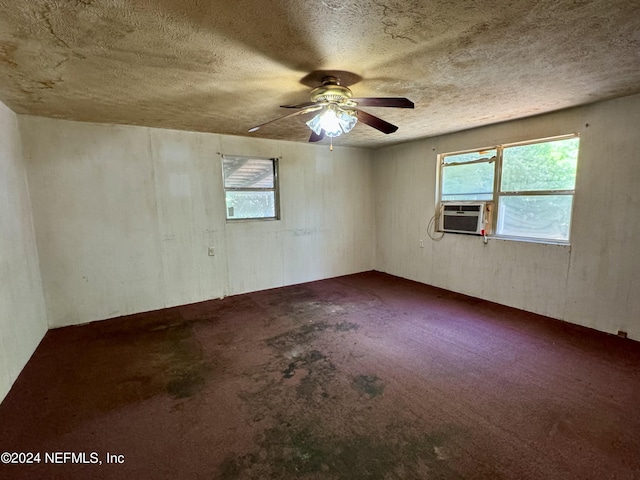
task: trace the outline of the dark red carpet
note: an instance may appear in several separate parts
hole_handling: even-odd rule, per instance
[[[366,273],[233,297],[49,332],[0,408],[0,452],[38,452],[41,462],[29,465],[0,464],[0,479],[258,479],[281,478],[322,479],[640,479],[640,344],[568,324],[418,284],[381,273]]]

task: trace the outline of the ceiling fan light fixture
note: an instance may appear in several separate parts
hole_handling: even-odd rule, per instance
[[[349,133],[357,123],[357,116],[355,111],[348,111],[340,109],[337,115],[340,122],[341,127],[344,133]]]
[[[348,87],[341,85],[339,78],[332,75],[324,75],[321,85],[312,89],[310,97],[311,101],[295,104],[281,105],[281,108],[294,109],[293,113],[274,119],[251,128],[248,132],[254,132],[264,126],[279,120],[313,112],[319,112],[305,124],[313,131],[308,140],[312,143],[321,141],[325,136],[331,138],[350,132],[359,121],[385,134],[395,133],[398,127],[380,118],[360,109],[360,107],[375,107],[414,108],[414,103],[405,97],[353,97],[351,91]],[[342,71],[352,80],[358,81],[362,77]],[[325,73],[318,71],[311,74],[306,77],[317,77],[316,73]]]
[[[330,104],[325,111],[315,116],[305,124],[317,135],[321,135],[321,133],[324,129],[324,135],[328,137],[335,137],[339,136],[343,133],[347,133],[352,130],[357,122],[357,118],[354,112],[347,111],[340,109],[336,104]]]

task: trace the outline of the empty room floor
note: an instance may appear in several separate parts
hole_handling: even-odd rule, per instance
[[[0,452],[29,452],[40,461],[29,465],[0,464],[0,478],[75,479],[253,479],[276,478],[327,479],[640,479],[640,343],[375,272],[369,272],[49,331],[0,408]]]

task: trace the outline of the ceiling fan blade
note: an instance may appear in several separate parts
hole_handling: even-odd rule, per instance
[[[284,108],[304,108],[317,105],[319,104],[316,102],[305,102],[305,103],[294,105],[282,105],[279,107]]]
[[[403,97],[366,97],[364,98],[352,98],[351,100],[355,102],[360,106],[384,107],[407,108],[414,108],[414,103],[408,99]]]
[[[324,138],[325,134],[324,128],[318,136],[313,130],[309,139],[309,142],[316,142],[320,141]]]
[[[271,123],[291,117],[307,113],[321,109],[324,106],[320,105],[314,105],[316,106],[306,108],[277,118],[264,123],[253,127],[248,130],[249,133],[256,131],[262,127]]]
[[[398,126],[396,126],[388,122],[361,110],[355,109],[357,113],[358,120],[386,134],[392,133],[398,130]]]

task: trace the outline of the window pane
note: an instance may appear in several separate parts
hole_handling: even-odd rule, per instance
[[[503,235],[564,241],[568,241],[570,226],[573,195],[530,195],[528,196],[502,196],[499,200],[499,205],[497,235]]]
[[[503,154],[502,179],[501,191],[512,192],[556,190],[574,190],[575,184],[579,140],[577,137],[568,139],[505,148]]]
[[[444,156],[443,162],[444,164],[468,162],[484,159],[490,159],[496,157],[496,149],[492,149],[490,150],[485,150],[477,152],[473,152],[465,153],[461,154],[449,155]]]
[[[224,184],[225,188],[274,188],[274,162],[270,159],[257,159],[245,157],[236,157],[224,156],[223,162],[224,170]]]
[[[226,199],[227,219],[267,218],[276,218],[275,199],[275,193],[272,191],[255,192],[247,191],[225,191]]]
[[[442,200],[491,200],[492,196],[494,177],[494,162],[488,162],[465,165],[456,165],[443,167],[442,192]]]

